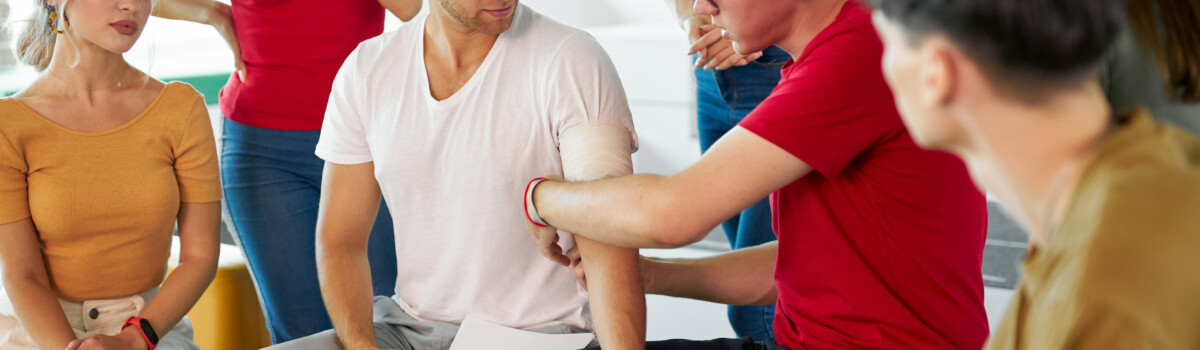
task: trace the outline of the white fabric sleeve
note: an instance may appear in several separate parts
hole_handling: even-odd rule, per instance
[[[358,66],[359,49],[355,49],[347,58],[339,70],[333,82],[315,154],[327,162],[339,164],[360,164],[373,161],[366,138],[364,120],[367,116],[363,111],[369,110],[364,101],[363,94],[358,87],[366,85],[359,81]]]
[[[585,32],[580,32],[566,38],[555,52],[546,76],[546,89],[543,93],[547,102],[557,146],[562,147],[561,141],[570,130],[585,123],[598,121],[607,122],[623,127],[628,136],[632,149],[636,150],[638,143],[630,109],[624,89],[615,67],[607,54],[596,40]]]

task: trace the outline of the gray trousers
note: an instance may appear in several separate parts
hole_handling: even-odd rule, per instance
[[[385,296],[376,296],[373,301],[374,330],[377,346],[382,349],[417,350],[448,350],[459,329],[459,325],[449,323],[420,321],[407,314],[394,300]],[[334,329],[265,348],[269,350],[342,350]],[[560,324],[533,331],[538,333],[555,334],[578,333],[582,330],[577,330],[565,324]]]

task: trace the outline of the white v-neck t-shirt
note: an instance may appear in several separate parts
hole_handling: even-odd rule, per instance
[[[476,72],[459,91],[441,102],[431,96],[423,53],[425,17],[405,23],[398,30],[364,41],[346,60],[334,81],[316,154],[327,162],[343,164],[374,162],[375,174],[394,221],[398,274],[394,299],[409,314],[421,320],[460,324],[468,315],[512,328],[531,329],[565,323],[580,329],[592,329],[584,308],[587,298],[568,270],[542,257],[524,229],[523,188],[532,177],[563,172],[558,148],[560,137],[575,126],[591,122],[617,123],[629,130],[634,150],[637,142],[625,93],[611,60],[596,40],[584,31],[564,25],[519,4],[511,29],[501,34]]]

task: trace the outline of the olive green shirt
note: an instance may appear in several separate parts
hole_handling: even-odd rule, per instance
[[[1100,145],[1094,158],[1084,169],[1061,224],[1044,245],[1030,248],[1024,264],[1024,277],[1003,320],[987,345],[987,349],[1200,349],[1200,139],[1178,128],[1152,119],[1144,109],[1119,119],[1119,128]]]

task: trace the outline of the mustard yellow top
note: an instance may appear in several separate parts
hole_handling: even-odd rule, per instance
[[[217,202],[221,196],[214,136],[202,96],[186,83],[170,83],[164,87],[150,105],[131,121],[108,131],[89,133],[67,129],[34,112],[22,103],[12,98],[0,99],[0,224],[31,218],[37,232],[52,290],[60,295],[75,299],[93,299],[129,295],[158,286],[164,279],[172,234],[181,202]]]
[[[1152,120],[1144,109],[1124,118],[1122,126],[1098,149],[1094,160],[1083,173],[1061,225],[1043,246],[1031,248],[1025,261],[1023,278],[1009,309],[987,346],[989,350],[1029,349],[1200,349],[1200,231],[1200,140],[1183,130]]]

